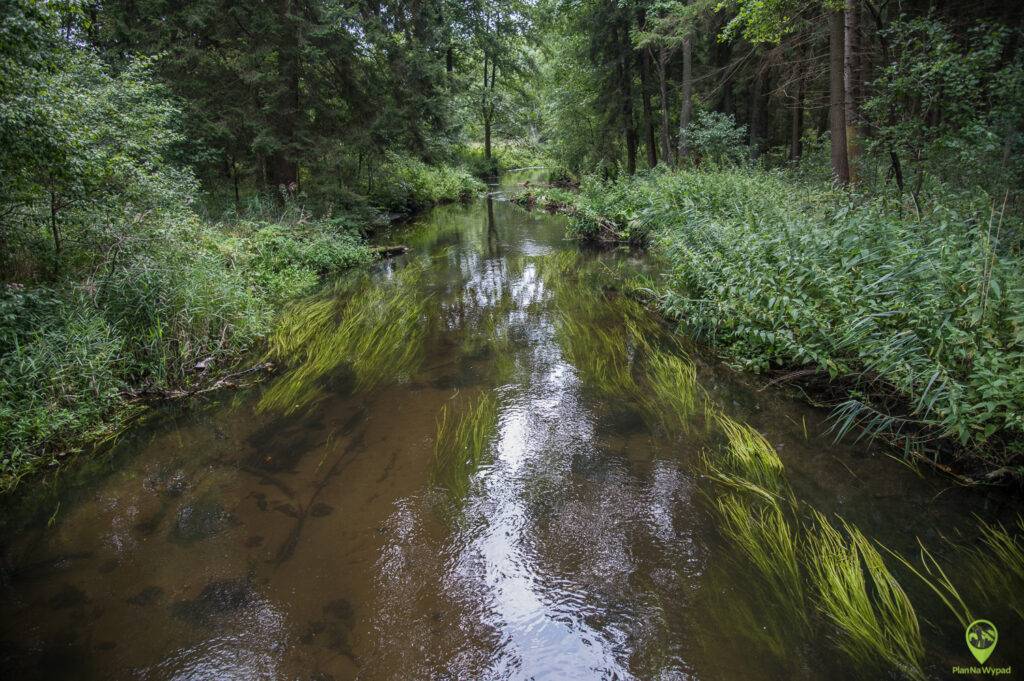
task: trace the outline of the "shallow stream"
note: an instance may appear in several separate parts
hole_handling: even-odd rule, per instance
[[[784,594],[722,525],[721,498],[742,495],[715,478],[708,464],[729,444],[728,424],[761,433],[784,465],[784,482],[800,506],[789,528],[802,543],[811,508],[840,525],[838,517],[919,566],[918,537],[961,585],[973,581],[970,564],[957,546],[976,546],[978,517],[1012,526],[1018,509],[1008,502],[911,469],[865,442],[834,442],[824,412],[736,373],[671,333],[627,294],[628,282],[660,276],[650,256],[625,250],[592,253],[565,239],[565,218],[513,206],[499,189],[468,206],[439,206],[387,238],[412,250],[291,307],[273,344],[281,368],[272,380],[245,390],[166,409],[127,435],[108,453],[9,505],[0,604],[0,676],[9,679],[829,679],[898,677],[892,664],[860,658],[843,647],[844,634],[816,603],[808,578]],[[971,663],[962,626],[922,582],[879,549],[916,608],[924,649],[921,666],[928,678],[949,678],[951,666]],[[1012,603],[990,594],[974,614],[999,624],[999,647],[989,664],[1024,669],[1024,629]]]

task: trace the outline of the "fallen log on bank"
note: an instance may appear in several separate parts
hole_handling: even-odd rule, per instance
[[[375,246],[370,249],[372,253],[381,258],[393,257],[404,254],[409,251],[409,247],[405,245],[393,245],[389,246]]]

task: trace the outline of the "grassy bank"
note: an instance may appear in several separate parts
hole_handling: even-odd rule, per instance
[[[652,285],[653,300],[666,315],[713,346],[741,369],[816,380],[834,397],[836,430],[880,434],[945,461],[971,473],[1021,478],[1024,449],[1024,267],[1021,263],[1021,224],[985,198],[960,197],[926,206],[921,214],[895,201],[854,195],[777,173],[752,170],[693,171],[651,174],[616,183],[585,182],[577,194],[555,189],[522,196],[519,200],[565,211],[573,217],[571,231],[576,238],[653,243],[668,264],[666,276]]]
[[[21,479],[117,432],[140,407],[140,397],[188,393],[253,364],[250,351],[262,344],[275,323],[283,302],[315,290],[326,277],[373,261],[363,235],[383,220],[382,211],[411,210],[467,197],[482,187],[464,171],[402,159],[396,161],[386,196],[375,196],[356,209],[314,218],[296,205],[252,202],[246,215],[214,220],[201,218],[183,199],[141,217],[137,223],[117,225],[110,239],[82,232],[83,248],[65,245],[60,276],[48,276],[53,263],[12,257],[23,276],[0,287],[0,489],[10,489]]]

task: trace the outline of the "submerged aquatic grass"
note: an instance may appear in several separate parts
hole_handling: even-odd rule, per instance
[[[576,370],[582,382],[593,392],[604,399],[628,402],[635,406],[650,425],[670,434],[687,431],[694,416],[700,413],[700,395],[695,366],[682,352],[677,339],[671,338],[647,309],[637,301],[609,288],[609,280],[621,284],[622,274],[600,262],[582,262],[579,256],[569,260],[562,253],[538,259],[538,271],[551,288],[557,340],[565,358]]]
[[[1016,529],[1024,533],[1024,518],[1018,517],[1017,525],[1009,530],[1000,522],[989,523],[979,519],[976,532],[978,539],[972,546],[963,546],[951,542],[954,548],[966,556],[966,569],[962,571],[971,576],[969,584],[974,588],[971,592],[988,608],[1004,604],[1024,621],[1024,541],[1021,534],[1010,530]],[[918,540],[921,568],[897,553],[889,551],[934,593],[964,627],[976,619],[976,611],[969,607],[961,591],[968,592],[970,587],[957,586],[933,554]]]
[[[975,618],[957,588],[931,552],[926,548],[919,538],[920,558],[924,571],[919,570],[915,565],[899,554],[889,549],[886,550],[930,588],[953,614],[961,625],[966,628]]]
[[[702,412],[699,401],[702,391],[697,381],[696,367],[689,359],[672,353],[659,351],[654,353],[646,363],[646,390],[638,398],[645,409],[660,425],[666,433],[688,430],[695,416]]]
[[[322,381],[346,364],[352,369],[355,391],[367,391],[412,372],[421,362],[426,331],[426,309],[429,298],[417,284],[423,272],[422,267],[414,265],[401,271],[394,279],[373,287],[362,282],[345,302],[328,299],[306,301],[293,306],[287,311],[270,342],[269,356],[292,363],[293,368],[264,393],[258,405],[259,411],[272,410],[290,413],[323,397]]]
[[[716,412],[713,420],[727,438],[727,446],[718,454],[713,456],[706,453],[703,458],[710,477],[720,483],[738,490],[754,494],[770,502],[788,499],[792,505],[795,501],[785,479],[782,461],[770,443],[754,428],[736,421],[722,413]]]
[[[805,597],[800,569],[798,536],[791,526],[778,502],[772,499],[766,501],[730,492],[716,500],[716,508],[721,521],[721,529],[724,534],[764,577],[773,594],[796,619],[806,623]]]
[[[977,588],[990,599],[1006,604],[1024,621],[1024,517],[1018,516],[1017,522],[1010,532],[1002,523],[987,523],[979,519],[978,532],[981,542],[969,550],[971,569]]]
[[[498,426],[498,401],[492,393],[486,393],[456,416],[451,416],[448,405],[444,406],[438,419],[434,448],[434,457],[431,475],[434,484],[444,487],[453,501],[460,502],[467,496],[472,475],[488,460],[492,440]]]
[[[836,642],[852,659],[865,663],[884,662],[915,679],[925,678],[921,665],[924,651],[918,620],[913,605],[872,544],[855,526],[842,522],[845,535],[833,527],[821,513],[813,510],[814,528],[809,534],[805,552],[805,564],[820,608],[839,630]]]

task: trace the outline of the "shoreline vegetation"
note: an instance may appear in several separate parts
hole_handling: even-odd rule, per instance
[[[714,164],[710,167],[647,172],[613,184],[588,176],[576,188],[571,181],[545,187],[525,187],[513,198],[519,205],[567,214],[571,238],[606,245],[649,245],[667,269],[660,280],[630,283],[635,292],[681,331],[704,342],[736,369],[766,376],[770,385],[795,384],[812,403],[830,407],[836,437],[881,438],[913,462],[928,464],[965,483],[1021,482],[1024,444],[1024,275],[1018,224],[1010,225],[1003,197],[967,197],[927,205],[921,212],[891,196],[839,189],[786,171]]]
[[[326,281],[387,256],[388,250],[369,246],[368,236],[394,219],[403,219],[437,204],[468,200],[484,189],[484,184],[461,168],[447,165],[431,166],[403,158],[384,170],[403,191],[392,193],[393,202],[379,207],[367,204],[319,218],[291,202],[262,204],[256,196],[241,213],[227,212],[221,218],[203,217],[199,211],[183,205],[138,246],[149,251],[159,239],[161,258],[128,252],[137,244],[118,243],[119,252],[97,260],[42,285],[6,284],[0,296],[0,312],[5,323],[0,338],[0,430],[4,454],[0,475],[0,490],[11,490],[23,479],[114,436],[148,405],[231,387],[273,370],[273,363],[258,360],[289,302],[316,292]]]

